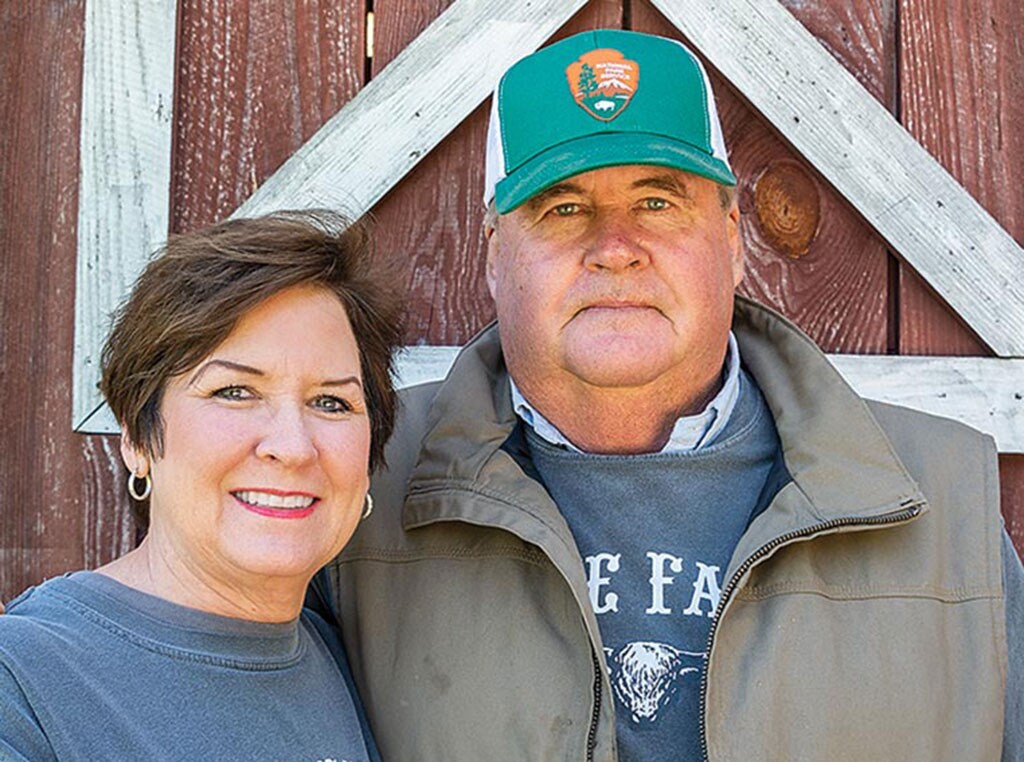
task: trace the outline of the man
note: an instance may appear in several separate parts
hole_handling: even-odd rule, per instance
[[[809,340],[782,317],[732,294],[744,271],[733,179],[706,73],[690,52],[676,42],[626,31],[579,34],[527,57],[507,72],[495,94],[487,156],[488,281],[499,319],[465,347],[444,383],[410,389],[388,459],[391,469],[373,482],[377,509],[326,575],[383,758],[390,760],[751,760],[992,760],[1000,757],[1007,716],[1005,760],[1019,758],[1020,663],[1008,661],[1007,628],[1020,627],[1024,572],[1000,525],[995,451],[989,439],[956,423],[858,399]]]

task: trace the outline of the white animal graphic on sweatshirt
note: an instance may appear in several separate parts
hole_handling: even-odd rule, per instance
[[[630,712],[633,722],[640,724],[653,723],[669,705],[679,689],[683,678],[688,675],[698,680],[706,654],[678,650],[671,645],[655,642],[638,641],[625,644],[616,651],[604,648],[611,683],[616,697]]]

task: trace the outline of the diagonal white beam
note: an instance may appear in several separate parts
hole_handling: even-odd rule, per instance
[[[1024,358],[1024,250],[777,0],[652,0],[656,6],[768,121],[850,202],[903,259],[923,277],[999,356]]]
[[[587,0],[457,0],[393,60],[388,66],[276,171],[232,216],[248,216],[285,208],[330,207],[358,216],[368,210],[490,94],[504,70],[521,57],[537,48],[582,6]]]

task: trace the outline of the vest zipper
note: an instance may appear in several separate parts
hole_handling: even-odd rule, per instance
[[[846,518],[836,519],[781,535],[762,546],[745,560],[730,579],[720,597],[717,613],[709,631],[705,652],[707,655],[700,685],[699,717],[702,758],[705,762],[710,762],[709,758],[706,725],[706,697],[712,645],[725,605],[741,579],[754,564],[781,545],[799,538],[842,527],[857,526],[873,526],[900,523],[914,518],[921,513],[922,499],[906,502],[906,507],[895,513],[873,518]]]
[[[592,645],[592,659],[594,670],[594,685],[593,690],[594,702],[591,720],[587,738],[587,751],[586,758],[587,762],[593,762],[596,745],[596,740],[602,697],[602,684],[600,663]]]

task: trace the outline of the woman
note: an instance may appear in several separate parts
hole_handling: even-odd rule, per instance
[[[56,578],[26,592],[0,618],[0,758],[38,760],[365,760],[376,758],[337,638],[319,617],[302,607],[307,585],[316,570],[339,552],[370,508],[368,473],[380,463],[395,415],[390,362],[402,331],[388,276],[370,261],[364,232],[333,215],[286,213],[260,219],[231,221],[172,239],[139,278],[107,341],[102,358],[102,390],[122,429],[121,452],[128,471],[128,488],[149,531],[137,549],[99,569]]]

